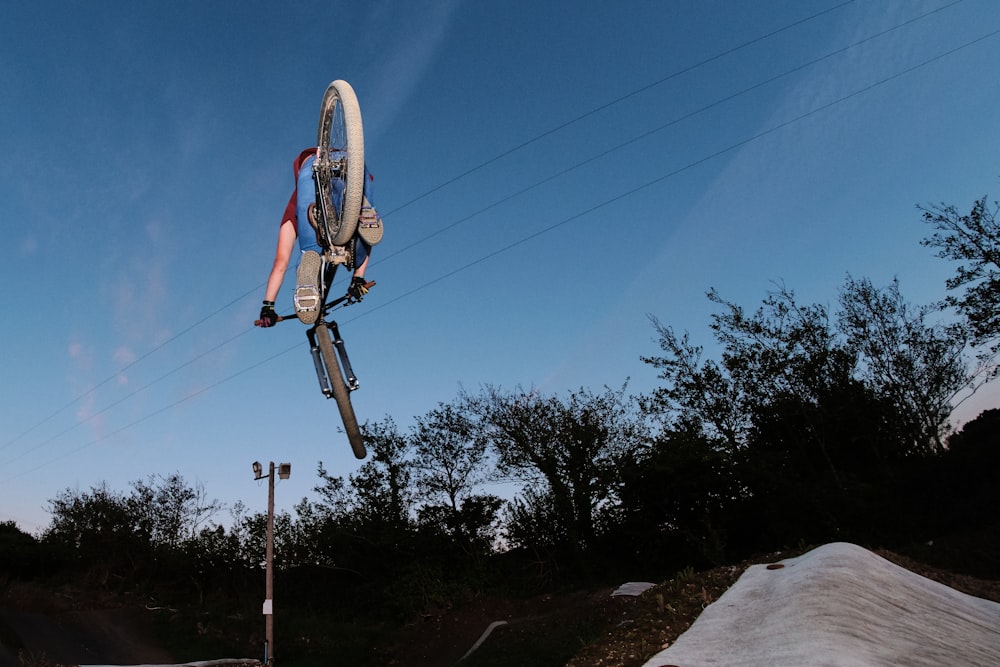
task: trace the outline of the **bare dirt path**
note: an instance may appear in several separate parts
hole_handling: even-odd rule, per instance
[[[19,667],[19,651],[36,662],[66,665],[91,664],[167,664],[174,662],[173,657],[155,643],[152,627],[152,613],[140,607],[119,606],[111,608],[90,607],[82,601],[20,586],[7,589],[0,600],[0,667]]]

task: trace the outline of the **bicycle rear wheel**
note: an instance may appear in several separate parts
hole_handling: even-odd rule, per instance
[[[317,155],[314,165],[314,175],[316,179],[316,205],[321,214],[327,241],[330,245],[345,246],[355,233],[363,199],[364,177],[364,144],[361,114],[356,95],[350,84],[342,80],[336,80],[329,84],[322,101],[317,143]]]
[[[316,338],[332,391],[340,413],[347,436],[354,454],[359,459],[364,459],[367,453],[354,410],[350,400],[350,393],[341,371],[330,330],[325,322],[320,322],[316,327]]]

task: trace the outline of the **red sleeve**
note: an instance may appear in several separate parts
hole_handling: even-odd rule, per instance
[[[296,192],[293,190],[281,220],[280,222],[283,223],[287,220],[291,220],[297,229],[297,201]]]
[[[281,221],[282,223],[286,220],[291,220],[295,226],[297,232],[297,194],[298,174],[302,164],[308,157],[316,154],[317,150],[315,147],[303,149],[293,162],[293,176],[296,187],[292,192]]]

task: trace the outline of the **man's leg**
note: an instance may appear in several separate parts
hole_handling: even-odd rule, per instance
[[[297,181],[297,223],[299,248],[302,253],[296,273],[297,282],[294,297],[297,318],[305,324],[313,324],[318,318],[320,305],[320,273],[322,266],[321,248],[318,243],[315,230],[309,222],[308,213],[309,204],[314,201],[314,188],[312,176],[312,167],[315,157],[309,157],[300,168]]]

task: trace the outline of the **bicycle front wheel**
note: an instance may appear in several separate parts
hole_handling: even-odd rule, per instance
[[[354,454],[359,459],[364,459],[367,453],[354,410],[350,400],[349,390],[345,383],[329,328],[325,322],[320,322],[316,328],[316,338],[333,395],[338,407],[348,439]]]
[[[314,165],[317,188],[317,208],[322,214],[327,240],[332,246],[345,246],[355,233],[363,199],[364,177],[364,140],[360,108],[353,88],[346,81],[336,80],[329,84],[323,98],[318,130],[317,155]]]

